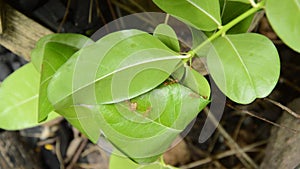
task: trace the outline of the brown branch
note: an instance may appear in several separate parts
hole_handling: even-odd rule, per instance
[[[280,78],[279,82],[280,81],[282,83],[283,83],[292,88],[298,92],[300,92],[300,87],[299,87],[292,82],[284,78]]]
[[[204,159],[199,160],[186,165],[180,167],[180,168],[185,169],[187,169],[197,167],[211,162],[217,159],[220,160],[220,159],[235,155],[237,155],[235,150],[230,150],[223,152],[206,158]],[[257,151],[257,147],[264,145],[268,142],[266,141],[261,141],[247,146],[243,148],[241,148],[242,151],[246,153],[247,152],[253,152]]]
[[[74,167],[74,166],[78,160],[82,151],[83,151],[86,146],[88,142],[88,139],[86,138],[84,138],[82,142],[78,148],[70,163],[66,168],[67,169],[73,169]]]
[[[283,110],[284,110],[290,114],[291,115],[295,117],[296,118],[300,119],[300,114],[298,114],[289,108],[285,106],[280,103],[268,98],[265,98],[263,99],[275,105]]]
[[[98,0],[95,1],[96,5],[96,9],[97,15],[101,20],[104,25],[107,23],[107,22],[101,10],[101,8]]]
[[[66,9],[64,15],[63,19],[60,24],[57,30],[57,32],[61,32],[61,30],[63,26],[66,21],[69,14],[70,4],[71,6],[71,0],[68,0],[67,3]]]
[[[88,23],[91,23],[92,21],[93,7],[93,5],[94,1],[92,0],[90,0],[89,11],[88,19]]]
[[[258,165],[247,155],[233,139],[221,125],[219,125],[219,123],[215,118],[213,114],[211,113],[210,112],[208,108],[205,108],[204,111],[207,115],[208,117],[215,126],[217,126],[218,131],[219,131],[228,142],[228,144],[227,144],[232,150],[236,151],[236,156],[242,163],[245,167],[250,169],[254,168],[258,168]]]
[[[61,148],[61,144],[59,138],[56,138],[56,143],[55,150],[57,158],[60,164],[60,169],[65,169],[64,162],[60,149]]]
[[[233,106],[229,104],[225,104],[229,107],[234,110],[238,111],[242,113],[244,113],[256,118],[268,123],[277,127],[287,129],[294,133],[296,133],[300,132],[300,131],[293,129],[290,128],[286,126],[280,125],[276,123],[266,119],[258,116],[253,113],[252,113],[249,111],[240,109]]]
[[[4,33],[3,32],[3,17],[4,19],[3,13],[4,9],[3,8],[3,4],[2,0],[0,0],[0,34]]]

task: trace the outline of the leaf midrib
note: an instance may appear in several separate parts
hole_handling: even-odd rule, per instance
[[[192,2],[189,0],[187,0],[188,4],[189,2],[190,4],[198,9],[210,18],[219,26],[221,26],[221,24],[218,20],[205,10],[193,2]]]
[[[127,69],[129,69],[139,65],[145,64],[153,62],[161,61],[166,60],[183,59],[187,58],[188,57],[183,55],[177,56],[172,55],[167,57],[157,58],[149,60],[142,62],[140,62],[127,66],[121,68],[111,72],[94,80],[79,88],[73,91],[58,101],[54,103],[54,105],[60,102],[66,98],[70,96],[75,93],[76,93],[84,88],[85,88],[99,81],[116,73],[118,73]]]
[[[296,0],[293,1],[295,2],[297,6],[299,11],[300,11],[300,2]]]
[[[171,131],[178,132],[178,133],[182,131],[183,130],[180,130],[166,126],[153,120],[152,123],[153,123],[159,126],[163,127],[163,130],[160,130],[160,133],[166,130]],[[108,123],[106,119],[102,114],[103,113],[98,114],[101,115],[103,119],[107,122],[107,124],[110,128],[116,132],[117,132],[127,137],[127,138],[138,139],[140,139],[138,138],[129,136],[122,132],[121,132],[114,127],[109,123]],[[157,135],[155,135],[148,137],[141,137],[141,138],[148,139],[152,138],[158,135],[157,134],[158,133],[154,133]],[[145,124],[149,124],[151,123],[147,123]]]
[[[4,110],[6,111],[1,112],[4,114],[15,108],[28,103],[29,102],[37,98],[38,98],[38,94],[35,95],[24,100],[20,102],[19,103],[12,106],[6,109]]]
[[[68,59],[64,54],[64,53],[61,52],[56,50],[54,47],[48,47],[46,48],[53,50],[51,51],[61,56],[65,59],[66,62]],[[50,62],[47,60],[45,60],[44,57],[42,62],[48,65],[49,65],[50,68],[55,72],[60,68],[63,64],[57,69],[55,69],[51,63],[52,62]],[[47,77],[46,75],[46,79],[43,80],[40,84],[42,85],[52,78],[53,77],[55,73],[51,75]],[[73,48],[72,46],[66,45],[68,47]],[[64,45],[65,44],[60,43],[60,44]],[[76,53],[75,51],[74,53]],[[42,76],[41,77],[42,79]]]
[[[244,68],[244,70],[246,73],[252,87],[252,88],[256,95],[257,95],[257,93],[255,89],[255,85],[254,84],[250,73],[249,72],[247,67],[242,58],[242,57],[238,51],[235,46],[232,42],[228,37],[229,36],[225,36],[225,38],[228,42],[238,57],[238,58],[240,62]]]

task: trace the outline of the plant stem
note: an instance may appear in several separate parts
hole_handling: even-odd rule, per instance
[[[255,1],[253,0],[249,0],[249,1],[252,6],[252,7],[256,7],[257,5]]]
[[[234,26],[246,18],[255,13],[263,8],[264,8],[265,0],[260,1],[262,2],[257,3],[255,7],[253,7],[236,18],[220,28],[216,33],[209,37],[209,38],[199,45],[194,49],[188,52],[189,55],[190,53],[191,58],[198,52],[206,45],[211,42],[217,38],[222,35],[225,35],[226,32]]]

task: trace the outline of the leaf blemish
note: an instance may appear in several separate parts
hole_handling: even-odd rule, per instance
[[[137,109],[138,104],[135,102],[131,103],[130,101],[129,109],[130,107],[130,111],[136,111]]]
[[[167,79],[169,80],[167,80],[163,83],[164,85],[165,86],[177,83],[179,82],[179,80],[170,78]]]
[[[194,93],[190,93],[189,96],[193,98],[200,98],[200,95]]]
[[[143,116],[145,117],[149,116],[149,114],[152,109],[152,107],[148,107],[146,111],[144,112]]]

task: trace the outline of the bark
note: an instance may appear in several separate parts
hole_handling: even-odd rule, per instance
[[[0,0],[0,18],[2,18],[0,22],[0,44],[19,56],[23,56],[26,60],[30,60],[30,54],[32,50],[35,46],[37,40],[46,35],[52,33],[51,31],[37,23],[31,19],[22,14]]]
[[[29,149],[28,148],[19,138],[20,138],[18,133],[16,132],[6,132],[8,131],[0,133],[0,169],[41,169],[43,168],[40,161],[42,161],[38,158],[40,157],[37,152],[33,152],[33,150]]]
[[[0,34],[2,34],[3,30],[3,26],[2,22],[3,18],[3,13],[4,9],[3,11],[3,5],[1,0],[0,1]]]
[[[260,167],[262,169],[270,169],[268,168],[277,169],[295,169],[299,166],[300,162],[300,132],[297,133],[296,134],[286,129],[282,128],[274,128],[267,147],[265,154],[265,158],[262,163]],[[286,112],[285,111],[280,120],[280,124],[296,130],[300,131],[300,120],[293,117]],[[292,102],[287,106],[299,114],[300,111],[300,97]]]

